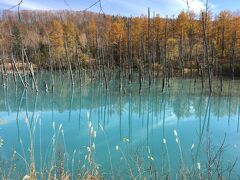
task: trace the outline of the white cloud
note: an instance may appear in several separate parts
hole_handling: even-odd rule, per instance
[[[206,0],[188,0],[189,5],[190,9],[191,10],[197,13],[198,13],[202,10],[205,10],[206,6],[205,8],[206,4]],[[181,3],[181,6],[185,9],[187,9],[187,0],[175,0],[173,1],[178,1],[180,6]],[[210,2],[208,2],[208,5],[210,9],[213,9],[215,7],[214,4],[213,4]]]
[[[190,0],[189,2],[190,10],[193,10],[195,12],[199,12],[205,8],[205,5],[203,1],[197,0]]]
[[[187,10],[188,6],[187,8],[187,0],[171,0],[163,2],[166,3],[166,10],[168,10],[168,12],[172,12],[172,14],[178,14],[179,12],[179,11],[183,10]],[[204,10],[205,5],[203,1],[201,0],[188,0],[188,2],[190,10],[195,11],[193,12],[199,13],[203,8]]]
[[[176,15],[182,10],[187,10],[187,5],[186,0],[140,0],[103,0],[103,1],[105,5],[111,5],[114,10],[116,5],[122,8],[121,12],[127,12],[125,11],[131,12],[136,15],[139,15],[143,13],[146,14],[147,12],[147,8],[150,7],[152,12],[154,11],[154,12],[158,13],[163,16],[168,15]],[[202,10],[205,9],[205,0],[188,0],[190,9],[196,13],[198,13]],[[209,4],[211,9],[214,5],[210,4]]]

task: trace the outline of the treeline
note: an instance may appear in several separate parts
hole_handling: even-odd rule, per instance
[[[163,17],[151,13],[147,16],[134,17],[130,18],[119,16],[113,16],[88,12],[64,11],[28,11],[24,10],[19,12],[7,11],[1,11],[0,29],[1,65],[5,62],[11,62],[11,57],[14,56],[15,60],[21,62],[27,58],[31,62],[43,68],[56,68],[60,69],[89,67],[95,69],[119,68],[120,71],[127,71],[126,73],[131,74],[135,68],[141,73],[152,74],[167,73],[166,69],[178,70],[179,74],[183,75],[186,71],[193,75],[211,68],[211,73],[216,74],[239,75],[240,71],[240,14],[224,11],[215,16],[210,12],[203,12],[199,14],[181,11],[177,17]]]

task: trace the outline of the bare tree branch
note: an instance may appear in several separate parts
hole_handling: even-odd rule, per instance
[[[70,5],[67,1],[68,0],[64,0],[65,5],[71,10],[72,10],[71,6]]]
[[[86,11],[90,9],[99,3],[100,0],[97,0],[97,1],[85,9],[83,10]]]
[[[102,1],[100,0],[98,0],[85,9],[82,11],[86,11],[90,9],[98,4],[99,4],[100,11],[98,12],[101,13],[101,11],[104,15],[104,12],[102,8]]]
[[[103,12],[102,13],[104,14],[102,7],[102,2],[103,1],[99,0],[99,4],[100,12],[99,13]]]
[[[20,0],[18,4],[17,2],[17,4],[12,6],[13,7],[11,7],[6,10],[11,10],[17,7],[18,11],[18,15],[19,21],[21,21],[20,14],[20,7],[23,2],[23,0]]]
[[[21,4],[22,4],[23,0],[20,0],[18,4],[17,2],[17,4],[12,6],[9,8],[7,9],[10,10],[11,10],[17,7],[18,7],[18,10]]]

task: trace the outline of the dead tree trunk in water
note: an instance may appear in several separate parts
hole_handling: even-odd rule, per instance
[[[22,66],[23,70],[24,82],[26,86],[27,84],[26,74],[25,67],[25,62],[23,48],[21,52],[22,60]]]
[[[38,88],[37,83],[35,79],[34,73],[32,65],[29,61],[25,48],[23,46],[23,51],[27,62],[30,73],[34,83],[35,90],[38,92]]]
[[[50,88],[52,88],[52,92],[54,92],[54,83],[53,70],[53,66],[52,68],[53,65],[52,60],[53,62],[51,53],[51,49],[50,44],[48,48],[49,58],[50,70],[52,83],[52,87]]]
[[[121,39],[119,39],[119,90],[121,93],[122,89],[122,62],[121,47]]]
[[[78,45],[76,42],[75,49],[75,59],[78,69],[78,73],[80,85],[81,88],[81,64],[82,63],[78,62],[82,60],[79,60],[78,49]]]
[[[16,72],[15,72],[15,65],[12,60],[11,60],[11,67],[12,67],[12,75],[13,75],[14,81],[15,82],[15,86],[17,84]],[[12,55],[11,55],[12,56]],[[12,59],[12,58],[11,59]]]
[[[132,59],[131,44],[131,18],[128,18],[128,77],[129,83],[132,83],[132,72],[131,74],[132,70],[131,71],[132,64]]]
[[[199,60],[198,45],[197,44],[199,43],[200,39],[199,35],[197,38],[196,45],[196,57],[197,71],[197,76],[200,76],[201,78],[202,90],[204,87],[203,71],[202,64]],[[196,76],[195,78],[195,83],[196,81]]]
[[[164,37],[165,35],[164,40],[164,57],[163,72],[163,77],[162,88],[162,92],[163,92],[165,85],[165,80],[166,76],[165,78],[166,74],[165,76],[166,72],[165,73],[166,69],[167,57],[167,33],[168,19],[168,15],[166,18],[165,26],[165,30],[164,35],[165,33]]]
[[[139,78],[139,93],[141,93],[142,85],[142,65],[141,61],[142,63],[141,56],[142,52],[141,52],[143,45],[142,38],[138,41],[142,43],[139,43],[139,47],[137,48],[139,48],[138,53],[139,51],[138,64]]]
[[[102,75],[101,66],[100,52],[98,40],[98,30],[96,30],[96,40],[95,38],[96,44],[96,55],[98,67],[98,72],[99,80],[101,83],[102,77],[101,79]]]
[[[101,51],[101,57],[100,58],[102,61],[103,74],[105,85],[106,90],[108,90],[108,86],[107,77],[105,70],[105,61],[104,63],[105,60],[104,49],[102,46],[100,53]]]
[[[74,84],[74,79],[72,70],[71,63],[70,59],[69,52],[67,44],[66,39],[64,39],[64,44],[65,50],[66,58],[69,68],[71,78],[72,84],[73,87],[75,83]]]
[[[159,67],[161,63],[161,52],[160,37],[159,33],[160,29],[159,31],[160,28],[158,24],[157,28],[157,32],[156,43],[156,58],[158,66],[157,67],[157,77],[159,77],[160,73],[160,68]]]
[[[221,64],[220,69],[220,74],[221,78],[220,76],[220,81],[221,93],[223,89],[223,80],[222,69],[223,69]]]
[[[149,89],[151,85],[151,73],[152,65],[151,58],[150,43],[150,34],[151,28],[150,24],[151,26],[150,13],[150,8],[148,8],[148,69],[149,83]]]
[[[232,79],[234,80],[235,69],[234,68],[235,55],[236,53],[235,54],[236,48],[236,43],[237,39],[236,34],[236,30],[233,35],[232,46],[231,60],[230,65],[231,63],[231,71]]]
[[[16,65],[15,59],[13,54],[12,47],[11,48],[11,55],[12,69],[14,73],[16,69],[17,74],[19,77],[24,88],[26,88],[26,85],[23,80],[20,74]],[[15,83],[18,83],[16,81],[15,79]]]
[[[2,63],[2,68],[3,78],[2,76],[3,80],[3,86],[5,86],[5,80],[7,77],[7,72],[4,61],[5,57],[4,48],[2,50],[2,59],[1,57]]]
[[[184,77],[184,61],[183,57],[184,59],[183,50],[183,29],[181,29],[180,41],[179,46],[179,60],[181,71],[181,76]]]
[[[212,93],[212,82],[211,67],[209,60],[208,53],[208,44],[206,35],[207,23],[207,17],[208,19],[207,10],[204,18],[204,13],[202,13],[202,20],[203,36],[204,46],[205,54],[205,58],[208,65],[208,75],[209,85],[210,93]],[[204,68],[205,70],[205,67]]]
[[[194,43],[193,30],[194,29],[190,28],[189,37],[189,51],[190,49],[189,55],[190,67],[191,65],[190,69],[191,67],[191,79],[193,75],[193,67],[192,58]]]
[[[100,71],[99,72],[101,77],[101,73],[102,71],[104,80],[106,91],[108,90],[108,85],[107,76],[105,70],[105,61],[104,63],[105,59],[104,48],[104,44],[102,43],[100,47],[100,45],[98,36],[98,32],[97,31],[96,40],[97,52],[97,56],[99,60]],[[100,76],[100,80],[101,82],[101,78]]]
[[[199,77],[200,72],[199,67],[199,62],[198,51],[198,47],[196,44],[195,59],[196,57],[195,61],[196,59],[197,73],[195,74],[195,78],[194,82],[196,83],[197,77]],[[196,43],[197,45],[198,43],[198,39]]]

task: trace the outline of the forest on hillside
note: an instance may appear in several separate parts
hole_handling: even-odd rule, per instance
[[[77,68],[85,68],[98,69],[102,66],[110,69],[115,68],[130,69],[129,72],[135,69],[144,72],[145,69],[151,69],[152,73],[158,73],[164,67],[178,70],[179,74],[183,74],[185,71],[192,75],[205,70],[209,67],[213,74],[217,74],[238,76],[240,71],[240,14],[227,11],[223,11],[214,16],[211,12],[196,14],[190,11],[181,11],[177,17],[162,17],[161,15],[149,12],[148,15],[143,15],[139,17],[126,17],[79,11],[35,11],[23,10],[18,12],[5,10],[1,12],[0,27],[0,43],[1,51],[0,56],[2,67],[7,62],[23,62],[27,60],[42,68],[67,69],[70,65],[72,69]]]

